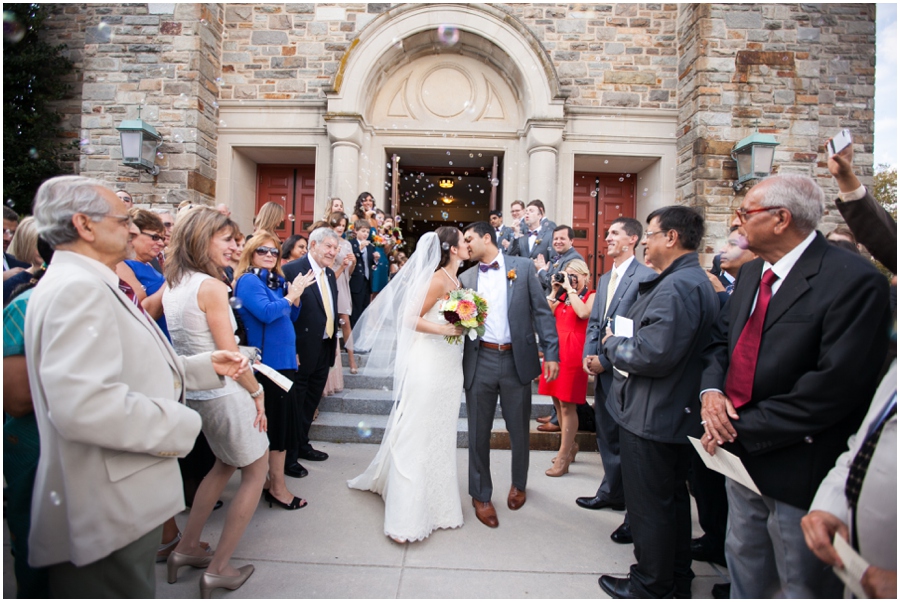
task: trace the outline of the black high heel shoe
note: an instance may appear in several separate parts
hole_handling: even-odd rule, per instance
[[[289,505],[279,500],[267,490],[264,490],[264,499],[269,503],[269,507],[272,508],[274,504],[286,510],[294,510],[306,507],[308,505],[306,500],[296,497],[295,496]]]

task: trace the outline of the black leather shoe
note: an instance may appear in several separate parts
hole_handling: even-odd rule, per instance
[[[633,538],[629,525],[623,523],[612,533],[610,537],[615,543],[622,544],[633,544]]]
[[[714,584],[712,588],[712,595],[714,599],[730,599],[730,583],[720,583],[718,584]]]
[[[625,503],[614,503],[602,498],[598,496],[594,497],[580,497],[576,499],[576,503],[579,507],[587,509],[596,510],[607,508],[618,511],[625,511]]]
[[[288,476],[295,478],[302,478],[308,476],[308,471],[298,463],[295,463],[285,466],[284,473],[287,477]]]
[[[631,584],[630,578],[618,578],[608,575],[604,575],[599,578],[599,585],[604,592],[612,598],[619,599],[637,599],[642,597],[634,590]]]
[[[723,546],[715,546],[707,535],[691,540],[691,556],[693,560],[701,562],[710,562],[718,564],[724,567],[727,567]]]
[[[329,458],[327,453],[319,451],[314,449],[304,451],[300,450],[297,457],[310,461],[323,461]]]

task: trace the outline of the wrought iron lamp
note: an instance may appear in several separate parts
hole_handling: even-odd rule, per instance
[[[147,123],[140,118],[141,107],[138,107],[138,118],[134,120],[125,120],[116,128],[120,133],[121,145],[124,165],[146,171],[154,176],[159,174],[159,167],[155,164],[157,150],[161,144],[162,137],[153,126]]]
[[[735,144],[730,154],[737,164],[738,178],[732,186],[736,193],[743,188],[745,181],[764,178],[771,174],[775,149],[779,144],[772,134],[762,134],[757,131]]]

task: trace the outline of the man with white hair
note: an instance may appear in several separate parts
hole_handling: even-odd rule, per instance
[[[742,200],[733,222],[757,258],[743,265],[728,306],[723,310],[704,358],[701,417],[705,432],[701,441],[710,455],[721,445],[740,457],[761,494],[728,479],[726,483],[729,509],[725,554],[732,581],[732,598],[811,597],[841,597],[843,586],[827,565],[816,558],[805,544],[800,522],[810,507],[817,489],[865,415],[885,356],[890,323],[887,282],[866,259],[829,245],[816,227],[824,212],[824,193],[810,177],[789,174],[769,177],[753,187]]]
[[[25,343],[28,374],[40,436],[41,453],[35,481],[29,547],[29,565],[48,568],[50,597],[92,598],[125,597],[153,598],[155,593],[155,563],[163,522],[185,508],[177,459],[190,453],[202,422],[198,414],[183,404],[185,388],[204,389],[222,387],[221,375],[238,376],[248,365],[239,353],[220,351],[184,358],[178,356],[161,331],[137,303],[133,291],[116,276],[115,266],[127,256],[130,244],[130,218],[121,199],[101,182],[77,176],[60,176],[44,182],[35,196],[34,215],[40,236],[55,249],[53,260],[30,299],[25,318]]]

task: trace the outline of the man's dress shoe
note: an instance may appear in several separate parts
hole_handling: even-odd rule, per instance
[[[314,449],[308,450],[300,450],[297,457],[310,461],[323,461],[329,458],[327,453],[319,451]]]
[[[546,423],[538,425],[537,430],[543,432],[548,432],[553,433],[560,432],[561,428],[557,425],[556,425],[551,422]]]
[[[508,508],[511,510],[517,510],[525,504],[526,500],[526,494],[524,490],[518,490],[515,486],[511,486],[508,496]]]
[[[287,477],[288,476],[295,478],[302,478],[308,476],[308,471],[298,463],[295,463],[285,466],[284,473]]]
[[[720,583],[718,584],[714,584],[712,588],[712,595],[714,599],[730,599],[730,583]]]
[[[481,502],[473,498],[473,506],[475,509],[476,516],[480,522],[489,527],[494,528],[498,527],[499,523],[495,509],[490,501],[486,502]]]
[[[630,578],[618,578],[608,575],[604,575],[599,578],[599,585],[604,592],[612,598],[619,599],[636,599],[644,597],[637,593],[632,586]]]
[[[623,523],[610,536],[615,543],[622,544],[633,544],[633,539],[629,525]]]
[[[594,497],[580,497],[576,499],[576,503],[579,507],[587,509],[596,510],[607,508],[612,510],[621,511],[625,510],[625,502],[615,503],[598,496]]]
[[[718,564],[726,568],[727,565],[723,547],[718,547],[711,543],[710,538],[705,535],[699,538],[692,539],[690,547],[692,560],[703,562],[710,562]]]
[[[550,415],[546,416],[539,417],[535,420],[540,424],[544,424],[550,422],[552,418],[552,415]]]

